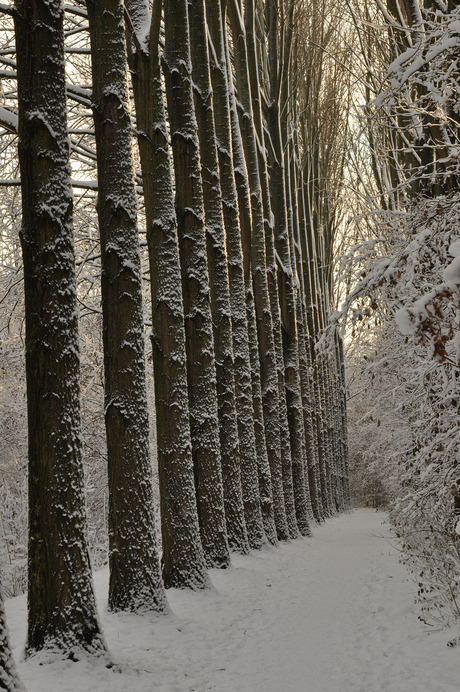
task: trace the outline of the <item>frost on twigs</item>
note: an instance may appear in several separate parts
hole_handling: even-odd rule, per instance
[[[427,343],[430,348],[430,355],[438,364],[450,359],[460,367],[460,240],[455,240],[449,247],[448,253],[455,258],[444,268],[443,275],[444,282],[436,286],[413,303],[398,310],[395,316],[397,325],[402,334],[413,337],[417,344]]]

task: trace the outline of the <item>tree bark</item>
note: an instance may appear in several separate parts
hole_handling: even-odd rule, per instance
[[[274,243],[274,220],[272,209],[267,161],[261,99],[261,91],[259,77],[259,64],[255,24],[256,14],[255,0],[246,0],[244,7],[244,17],[250,85],[250,92],[257,144],[258,166],[263,209],[267,275],[277,368],[279,409],[279,422],[283,487],[286,515],[291,539],[299,536],[296,514],[293,478],[290,433],[289,429],[283,351],[281,316],[278,291],[277,268]]]
[[[247,231],[243,233],[243,252],[246,256],[245,262],[250,262],[252,277],[252,287],[256,314],[266,442],[271,475],[275,523],[279,540],[289,540],[283,483],[283,473],[281,465],[280,412],[277,360],[273,330],[273,325],[267,274],[264,219],[255,126],[253,115],[250,83],[249,79],[246,37],[239,6],[236,0],[231,0],[228,9],[233,34],[235,63],[239,99],[244,110],[244,114],[240,121],[245,163],[241,162],[235,163],[235,170],[242,165],[247,171],[250,193],[252,221],[250,238]]]
[[[186,362],[184,317],[177,231],[168,137],[163,97],[159,45],[161,2],[154,2],[151,16],[148,1],[126,0],[130,29],[129,56],[137,118],[138,140],[143,180],[152,303],[152,346],[154,373],[162,542],[163,549],[162,562],[165,587],[188,588],[204,588],[210,585],[200,538],[195,492],[190,430]],[[147,25],[151,28],[143,41],[142,29]]]
[[[248,540],[244,514],[241,481],[240,452],[235,401],[235,381],[227,251],[224,234],[221,188],[213,110],[213,101],[209,68],[210,61],[207,45],[207,29],[205,17],[204,0],[188,0],[188,13],[192,39],[191,46],[193,87],[199,139],[207,253],[216,366],[218,408],[220,432],[220,443],[226,523],[229,544],[232,549],[244,554],[249,550]]]
[[[276,256],[278,261],[277,274],[278,295],[280,310],[282,341],[282,352],[286,395],[287,417],[289,426],[294,498],[297,524],[302,535],[310,535],[305,487],[305,436],[300,385],[298,337],[296,314],[295,281],[295,269],[292,265],[287,211],[286,190],[286,173],[281,126],[280,108],[286,110],[288,103],[280,103],[280,92],[287,91],[286,86],[288,65],[284,64],[279,49],[278,23],[279,9],[277,0],[269,0],[268,5],[269,33],[268,39],[270,74],[270,104],[268,108],[268,123],[271,143],[270,170],[270,188],[274,221],[273,225]]]
[[[19,117],[19,151],[23,213],[21,235],[24,264],[29,471],[29,534],[28,587],[29,609],[26,654],[48,647],[58,648],[75,657],[79,649],[98,653],[105,649],[97,618],[86,538],[86,517],[84,500],[80,416],[80,381],[78,327],[72,221],[72,197],[69,166],[69,144],[67,135],[63,32],[63,6],[57,2],[51,4],[45,0],[17,0],[14,13],[17,51]]]
[[[127,87],[127,64],[122,0],[87,0],[91,45],[93,85],[93,107],[97,155],[98,181],[98,212],[101,246],[103,335],[105,381],[105,417],[107,444],[109,487],[109,609],[137,611],[148,609],[163,611],[167,606],[160,570],[156,540],[145,372],[141,271],[137,224],[137,204],[134,180],[131,126]]]
[[[202,542],[208,566],[225,567],[230,563],[226,530],[221,469],[214,350],[203,212],[203,203],[198,140],[192,88],[189,27],[187,13],[187,0],[165,0],[165,46],[163,63],[165,78],[176,186],[176,208],[185,318],[188,384],[192,441],[198,509]]]
[[[245,286],[237,194],[233,164],[230,106],[230,92],[232,88],[227,79],[226,52],[226,28],[224,24],[221,4],[212,0],[206,0],[206,16],[214,52],[211,73],[217,148],[218,153],[223,215],[226,237],[229,277],[236,393],[242,488],[245,517],[250,548],[259,549],[265,540],[259,492],[254,413],[255,404],[253,400],[248,328],[248,321],[246,313]],[[265,438],[262,425],[261,433],[263,438],[261,448],[265,449]],[[269,466],[265,450],[265,467]],[[270,522],[273,526],[273,511]],[[268,495],[272,495],[270,485]]]

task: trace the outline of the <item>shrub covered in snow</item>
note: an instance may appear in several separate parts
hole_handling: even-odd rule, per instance
[[[383,483],[391,499],[391,516],[403,545],[403,557],[418,584],[418,596],[422,606],[422,618],[429,622],[460,616],[459,583],[457,576],[460,572],[460,540],[456,532],[455,499],[460,493],[460,393],[459,389],[460,279],[458,268],[460,197],[450,196],[418,201],[417,205],[403,217],[403,233],[393,237],[390,247],[394,254],[378,259],[372,258],[371,268],[358,285],[348,307],[355,339],[349,348],[351,359],[350,435],[351,455],[358,472],[355,476]]]

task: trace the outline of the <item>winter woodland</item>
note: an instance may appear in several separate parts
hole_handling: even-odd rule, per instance
[[[311,535],[348,518],[352,506],[387,510],[402,562],[408,567],[421,621],[431,629],[453,625],[460,615],[460,10],[452,0],[77,0],[19,0],[0,4],[0,571],[0,690],[23,690],[9,640],[4,600],[27,593],[27,627],[24,660],[113,661],[96,603],[93,571],[108,567],[105,610],[111,614],[167,615],[181,604],[179,592],[208,593],[245,557],[302,563],[295,546],[311,546]]]

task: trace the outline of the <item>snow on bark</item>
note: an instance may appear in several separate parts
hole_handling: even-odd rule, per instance
[[[284,374],[288,425],[289,429],[295,511],[298,528],[303,536],[310,534],[305,482],[305,433],[300,386],[299,355],[295,289],[296,280],[291,261],[291,254],[286,197],[287,185],[284,152],[285,147],[282,138],[278,83],[281,78],[278,72],[281,68],[279,62],[277,12],[276,4],[272,2],[269,7],[270,17],[269,52],[271,91],[271,102],[268,112],[268,122],[271,144],[271,153],[269,157],[271,205],[273,216],[274,248],[277,265],[277,291],[282,329],[282,354]],[[286,74],[282,82],[288,81]]]
[[[311,370],[311,359],[309,355],[308,329],[305,304],[305,285],[303,271],[300,235],[302,209],[300,204],[298,191],[299,187],[298,180],[302,180],[301,173],[298,169],[297,143],[294,134],[289,139],[287,149],[289,153],[289,174],[286,187],[289,213],[289,229],[291,248],[292,265],[295,270],[297,282],[296,311],[298,338],[300,389],[305,439],[305,460],[304,473],[306,493],[307,510],[309,518],[319,520],[317,477],[317,446],[313,428],[313,412]]]
[[[421,343],[425,340],[429,341],[431,349],[430,355],[441,364],[448,358],[447,343],[453,341],[455,352],[455,363],[460,364],[459,337],[460,332],[458,325],[460,310],[460,241],[456,240],[448,247],[448,254],[454,259],[445,266],[442,273],[443,282],[435,286],[412,303],[401,308],[395,313],[395,321],[400,332],[404,335],[413,337],[416,343]],[[456,312],[456,317],[450,319],[447,326],[440,326],[445,319],[444,303],[449,313],[449,303]],[[414,253],[422,245],[422,239],[420,237],[411,243]]]
[[[255,8],[253,0],[246,3],[244,19],[245,23],[247,54],[250,83],[250,94],[252,105],[252,111],[258,146],[258,172],[262,196],[268,287],[270,302],[277,367],[279,407],[279,423],[281,450],[281,460],[285,509],[291,538],[296,538],[299,534],[295,504],[290,430],[288,420],[288,410],[281,319],[281,314],[274,241],[275,219],[272,208],[262,112],[259,79],[259,73],[255,27]],[[284,197],[284,182],[280,180],[281,185],[277,193]],[[287,234],[286,224],[280,232]],[[291,317],[295,322],[295,312],[291,312]],[[289,252],[286,266],[290,265]],[[292,444],[297,445],[298,441],[294,439]],[[309,525],[306,517],[304,524]],[[296,420],[300,422],[298,415]]]
[[[277,365],[270,300],[267,277],[264,219],[258,157],[249,80],[246,38],[237,3],[231,2],[228,9],[233,36],[236,75],[239,97],[245,112],[239,123],[235,99],[232,100],[231,107],[234,165],[240,206],[244,262],[250,263],[251,271],[251,283],[246,282],[246,293],[253,292],[257,329],[266,444],[270,469],[274,511],[274,517],[278,539],[283,540],[289,539],[289,531],[287,523],[281,463],[280,414]],[[232,79],[229,57],[227,58],[228,80]],[[249,182],[250,199],[248,200],[246,187]],[[240,136],[244,151],[238,146]]]
[[[149,52],[139,51],[134,40],[129,53],[139,135],[138,141],[143,177],[152,302],[152,348],[154,373],[162,542],[163,551],[162,562],[165,585],[169,587],[200,589],[210,585],[201,544],[195,493],[190,427],[186,363],[184,317],[177,231],[167,129],[162,89],[159,47],[160,13],[157,6],[151,18],[152,27]],[[139,9],[136,0],[128,0],[127,9],[131,15]],[[143,25],[150,19],[148,8],[144,7]]]
[[[72,225],[72,197],[68,165],[69,149],[66,126],[63,32],[63,9],[61,3],[51,3],[41,0],[18,0],[14,17],[18,53],[19,145],[23,214],[21,236],[24,264],[26,335],[26,362],[29,462],[29,537],[28,582],[29,608],[27,654],[46,648],[58,650],[76,658],[80,651],[102,652],[105,648],[97,617],[86,539],[86,517],[84,500],[80,416],[80,383],[78,329]]]
[[[10,132],[16,134],[18,130],[18,116],[10,111],[0,106],[0,125]]]
[[[146,391],[141,274],[136,209],[136,200],[127,81],[126,49],[123,26],[123,3],[119,0],[87,1],[91,43],[93,86],[93,106],[96,140],[99,190],[97,203],[101,244],[103,332],[105,382],[105,407],[109,484],[109,566],[110,570],[109,607],[113,610],[167,610],[167,605],[160,571],[155,528],[151,463],[149,449],[149,427]]]
[[[249,551],[247,532],[244,515],[241,481],[240,454],[235,399],[235,384],[232,330],[227,253],[223,224],[222,199],[213,110],[213,103],[207,44],[207,29],[205,19],[204,0],[188,0],[188,13],[192,40],[191,45],[192,71],[200,150],[201,172],[205,218],[205,227],[216,366],[218,410],[220,431],[220,447],[227,532],[230,548],[243,554]]]
[[[204,551],[209,566],[226,567],[229,563],[228,541],[226,531],[221,468],[214,351],[209,284],[203,214],[203,196],[200,169],[199,148],[192,90],[189,28],[186,0],[175,3],[165,0],[165,48],[163,61],[176,185],[176,209],[184,305],[187,355],[187,366],[191,429],[199,520]]]
[[[15,665],[11,652],[3,602],[3,598],[1,592],[1,584],[0,587],[0,689],[6,692],[26,692],[18,677]]]
[[[219,162],[219,168],[229,274],[236,398],[243,501],[249,544],[251,548],[260,548],[265,540],[259,494],[256,442],[254,427],[254,406],[251,378],[251,367],[248,336],[248,322],[246,313],[244,276],[237,194],[233,169],[230,112],[230,89],[227,79],[225,39],[221,5],[211,0],[207,0],[206,7],[207,23],[212,42],[214,66],[211,74],[213,93],[214,116]],[[263,443],[262,448],[266,458],[265,439],[262,428]]]

